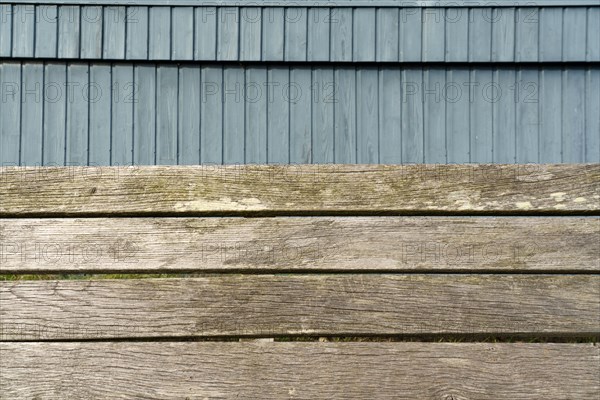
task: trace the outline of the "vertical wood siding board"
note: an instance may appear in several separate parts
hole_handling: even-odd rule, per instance
[[[330,39],[329,35],[330,31],[331,9],[320,7],[308,8],[308,40],[307,61],[329,61],[330,47]]]
[[[223,123],[223,85],[222,78],[223,74],[222,67],[218,66],[207,66],[202,68],[201,75],[201,122],[201,154],[200,158],[202,164],[222,164],[223,160],[222,155],[223,144],[222,139]]]
[[[155,6],[149,8],[150,15],[149,28],[149,60],[169,60],[171,53],[171,7]]]
[[[12,37],[12,57],[34,57],[35,10],[35,6],[31,4],[15,4],[13,7],[12,26],[13,30]]]
[[[262,16],[261,7],[244,7],[240,9],[240,61],[259,61],[261,57],[261,38]]]
[[[284,51],[284,44],[285,40],[284,35],[284,23],[285,21],[284,8],[280,7],[268,7],[263,8],[262,19],[262,36],[263,40],[262,57],[262,61],[283,61]]]
[[[423,37],[422,60],[425,62],[431,61],[435,62],[444,61],[445,55],[445,34],[446,14],[444,8],[437,7],[433,8],[423,8]]]
[[[586,98],[585,103],[586,107],[585,116],[585,130],[586,138],[585,149],[586,153],[585,158],[585,162],[592,163],[596,163],[600,162],[600,113],[597,111],[600,110],[600,70],[593,68],[589,68],[586,72]]]
[[[561,159],[561,115],[559,111],[561,107],[562,90],[561,85],[561,70],[557,68],[544,68],[540,73],[540,153],[540,162],[545,163],[559,162]]]
[[[424,133],[423,128],[423,73],[422,69],[416,68],[407,68],[403,70],[402,89],[403,89],[402,104],[402,163],[422,163],[424,158],[423,149],[423,137]]]
[[[193,47],[194,23],[193,7],[172,7],[172,40],[171,59],[176,60],[192,60],[194,51]]]
[[[66,142],[66,165],[84,166],[88,164],[88,91],[87,91],[89,80],[88,64],[68,64],[67,69],[68,74],[67,77],[68,85],[65,89],[65,93],[67,101]]]
[[[563,139],[563,162],[568,163],[579,163],[584,162],[585,158],[585,69],[580,68],[569,68],[564,73],[565,79],[563,89],[563,113],[562,120],[564,136]]]
[[[199,157],[200,153],[200,89],[201,85],[200,78],[200,68],[196,66],[181,66],[179,72],[178,127],[179,159],[179,164],[184,165],[197,165],[200,161]]]
[[[376,42],[375,31],[376,19],[375,8],[356,8],[354,11],[354,18],[353,23],[354,29],[353,34],[353,60],[360,62],[370,62],[375,61],[375,52],[376,48],[375,43]]]
[[[148,40],[149,8],[144,6],[132,6],[127,7],[126,46],[126,58],[129,60],[144,60],[148,59]]]
[[[66,103],[65,87],[66,81],[66,65],[62,64],[51,64],[45,64],[44,89],[44,121],[43,132],[44,136],[43,140],[44,144],[43,149],[43,164],[47,166],[58,166],[64,164],[65,157]]]
[[[587,34],[586,29],[587,22],[586,7],[564,7],[564,16],[563,49],[564,61],[586,61],[586,38]]]
[[[437,68],[429,68],[424,75],[424,140],[424,158],[426,163],[441,164],[446,163],[446,133],[445,129],[446,109],[445,90],[446,84],[445,73],[445,69]]]
[[[40,58],[56,58],[57,40],[58,8],[54,5],[40,5],[36,7],[35,48],[35,57]],[[0,25],[2,22],[2,15],[0,10]]]
[[[60,6],[59,9],[58,58],[79,58],[80,48],[79,44],[80,32],[80,8],[77,6]]]
[[[312,119],[311,112],[312,92],[311,88],[312,84],[312,75],[311,68],[303,67],[298,68],[291,68],[290,75],[290,88],[295,87],[298,89],[298,96],[294,96],[294,100],[290,100],[290,163],[295,164],[307,164],[312,162]]]
[[[447,153],[447,158],[449,163],[468,163],[470,158],[469,139],[469,109],[468,86],[464,85],[469,83],[469,70],[463,67],[457,69],[453,68],[448,68],[447,73],[445,91],[445,98],[447,102],[446,117],[446,127],[447,135],[446,139]]]
[[[112,165],[133,165],[133,159],[132,155],[133,151],[132,145],[133,141],[133,106],[135,91],[133,68],[131,64],[124,65],[113,65],[112,72],[111,120],[112,124],[111,131],[111,155]]]
[[[335,149],[334,158],[336,163],[356,163],[356,112],[356,89],[355,85],[356,79],[356,72],[355,68],[340,68],[335,70],[336,92],[336,100],[334,108],[335,120],[335,135],[334,133]]]
[[[398,49],[399,45],[398,41],[399,21],[399,12],[397,8],[377,8],[377,28],[376,49],[377,61],[392,62],[398,62]],[[443,34],[437,37],[437,39],[443,38]]]
[[[21,165],[32,166],[39,166],[42,162],[42,143],[43,139],[42,135],[43,125],[43,63],[25,63],[22,68],[21,109],[22,116],[21,123]]]
[[[497,62],[507,62],[514,61],[514,56],[515,52],[514,48],[515,44],[515,8],[498,8],[492,9],[492,61]]]
[[[494,70],[494,81],[500,92],[500,96],[493,104],[493,155],[493,162],[510,164],[515,163],[515,157],[516,151],[515,147],[516,139],[516,127],[515,123],[516,117],[516,107],[514,86],[516,82],[516,71],[512,68],[501,68]]]
[[[217,7],[195,7],[195,39],[194,60],[216,60],[216,45]]]
[[[333,68],[316,68],[313,70],[312,123],[312,162],[321,164],[324,163],[332,163],[334,158],[334,138],[333,134],[334,102],[335,85],[333,72]]]
[[[378,110],[379,106],[378,102],[379,98],[378,91],[379,86],[378,77],[378,68],[366,67],[360,69],[357,74],[357,97],[358,117],[357,127],[359,136],[357,145],[358,147],[357,162],[361,164],[377,164],[379,161],[379,115]]]
[[[488,68],[479,68],[471,70],[472,96],[470,103],[470,121],[471,143],[470,147],[471,151],[471,162],[482,163],[488,163],[492,162],[492,148],[493,144],[492,137],[492,101],[495,99],[494,84],[492,80],[492,71]]]
[[[333,17],[331,24],[331,41],[330,45],[331,51],[331,61],[352,61],[353,49],[353,8],[337,8]],[[398,31],[396,31],[397,36]]]
[[[400,61],[405,62],[416,62],[421,61],[422,37],[422,10],[419,8],[401,8],[400,13]]]
[[[516,88],[517,92],[516,103],[517,108],[516,119],[517,128],[516,159],[516,163],[534,163],[538,162],[539,148],[538,138],[539,130],[539,87],[538,70],[529,68],[527,69],[520,69],[517,74]]]
[[[178,67],[170,65],[158,65],[157,70],[156,95],[157,99],[156,122],[156,161],[157,165],[173,165],[177,164],[177,117]]]
[[[540,15],[539,8],[533,7],[523,7],[515,9],[517,13],[516,24],[515,61],[520,62],[533,62],[538,61],[539,45],[539,31]]]
[[[382,68],[380,74],[380,142],[380,162],[384,164],[401,164],[401,116],[400,112],[401,106],[401,71],[397,68]]]
[[[284,88],[289,82],[289,71],[287,67],[273,67],[268,69],[267,104],[267,158],[268,163],[283,164],[289,163],[289,109],[288,102],[284,97]]]
[[[551,61],[557,62],[562,61],[563,43],[562,44],[563,26],[563,8],[557,7],[546,7],[540,9],[540,50],[540,61],[546,62]]]
[[[110,122],[111,118],[111,67],[107,64],[95,64],[90,66],[89,125],[89,164],[95,166],[101,166],[110,165],[111,155],[111,126]]]
[[[104,9],[104,24],[103,57],[106,59],[119,60],[125,58],[125,37],[127,13],[126,7],[116,6],[106,6]]]
[[[21,68],[21,64],[16,62],[0,63],[0,75],[2,87],[2,97],[1,101],[2,111],[2,118],[0,118],[0,159],[3,165],[19,165],[20,161],[21,121],[21,99],[22,93],[21,89],[22,83]]]
[[[217,60],[227,61],[238,60],[239,56],[238,46],[239,42],[239,28],[240,22],[239,7],[219,7],[217,10],[217,15],[218,19],[217,24],[218,28],[217,39]]]
[[[492,8],[470,8],[469,27],[469,61],[476,62],[489,62],[491,59],[492,27]]]
[[[0,57],[10,57],[12,52],[12,36],[13,14],[12,4],[0,4]]]
[[[586,60],[592,62],[596,62],[600,61],[600,7],[588,7],[587,22],[587,49]]]
[[[285,9],[285,61],[307,61],[307,49],[308,33],[307,29],[308,23],[308,8],[289,7]]]
[[[245,145],[245,162],[252,164],[263,164],[267,162],[267,101],[264,83],[267,83],[267,67],[250,67],[246,69],[245,84]],[[309,94],[304,94],[310,96]]]
[[[103,55],[103,7],[99,6],[85,6],[80,9],[81,31],[80,58],[85,59],[101,59]]]
[[[244,164],[244,96],[243,92],[244,84],[244,69],[237,67],[224,67],[223,96],[224,96],[223,105],[223,144],[224,164]]]
[[[156,100],[156,67],[153,65],[136,65],[134,68],[136,88],[134,107],[134,140],[135,146],[133,163],[136,165],[153,165],[155,158],[155,122],[156,114],[155,110]]]
[[[452,62],[463,62],[468,60],[468,40],[469,8],[464,8],[451,7],[446,9],[446,14],[445,33],[446,37],[445,54],[445,61]]]

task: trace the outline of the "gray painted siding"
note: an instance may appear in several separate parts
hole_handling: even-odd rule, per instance
[[[0,57],[111,60],[239,61],[354,62],[600,62],[600,7],[414,7],[374,7],[380,2],[373,2],[371,7],[259,7],[101,6],[9,4],[0,5]]]
[[[234,163],[334,163],[600,162],[600,70],[595,67],[417,67],[232,66],[116,63],[5,62],[0,65],[2,95],[0,129],[0,161],[4,164],[37,165],[94,165]]]

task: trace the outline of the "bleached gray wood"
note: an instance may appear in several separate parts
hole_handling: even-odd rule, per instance
[[[284,57],[285,61],[307,61],[307,49],[308,33],[307,29],[308,25],[308,8],[285,8],[285,55]],[[335,24],[332,24],[332,31],[333,29]]]
[[[244,78],[245,74],[243,69],[234,67],[232,68],[227,67],[223,69],[223,138],[223,164],[244,164],[244,140],[245,132],[244,128],[245,124],[244,107],[244,90],[245,82]]]
[[[170,59],[171,53],[171,7],[166,7],[161,6],[157,7],[149,7],[149,59],[156,60],[166,60]],[[212,46],[215,47],[215,42],[212,42]]]
[[[153,65],[137,65],[134,69],[134,77],[136,84],[136,88],[135,101],[133,105],[134,125],[134,146],[133,161],[135,165],[154,165],[156,162],[156,101],[156,67]]]
[[[66,95],[65,86],[67,78],[66,66],[64,64],[52,63],[45,64],[45,82],[47,82],[44,91],[44,145],[42,150],[43,154],[43,165],[50,166],[60,166],[65,164],[65,146],[66,114]],[[3,69],[2,74],[2,79],[5,80]],[[5,68],[6,64],[1,67]]]
[[[265,164],[267,161],[267,98],[265,88],[262,83],[267,82],[267,69],[259,67],[249,67],[245,69],[245,97],[246,101],[245,108],[245,162],[251,164]]]
[[[313,104],[312,91],[313,84],[312,77],[312,68],[300,67],[300,68],[290,68],[290,92],[294,96],[290,95],[290,163],[295,164],[308,164],[312,163],[313,157],[313,148],[312,144],[313,130],[312,124],[313,120],[312,116],[313,106],[318,107],[324,106],[321,104],[317,105]],[[335,106],[335,103],[331,103],[331,107]]]
[[[178,124],[179,164],[186,165],[197,165],[200,161],[200,103],[201,97],[200,92],[201,86],[200,69],[192,66],[181,66],[179,69],[179,87],[178,110]]]
[[[36,8],[35,33],[35,57],[42,58],[53,58],[57,56],[57,40],[58,8],[54,5],[41,5]],[[7,21],[3,20],[0,22],[0,26]],[[3,16],[0,8],[0,18],[4,17]]]
[[[391,9],[379,8],[376,10],[377,14],[377,26],[376,49],[377,61],[397,62],[399,59],[399,9]],[[337,21],[337,11],[335,15]]]
[[[2,157],[2,165],[11,165],[15,166],[20,164],[20,143],[21,127],[20,112],[22,91],[21,93],[22,73],[20,63],[6,62],[0,64],[0,75],[3,84],[2,91],[2,117],[0,120],[0,142],[2,145],[0,148],[0,154]]]
[[[235,7],[227,7],[223,8],[217,8],[217,59],[226,61],[229,60],[239,60],[239,50],[238,46],[239,42],[239,31],[240,19],[239,8]]]
[[[284,36],[285,32],[285,23],[284,8],[280,7],[268,7],[263,8],[262,19],[262,61],[279,61],[283,60],[284,54],[284,46],[285,40]]]
[[[307,61],[329,61],[330,57],[330,27],[333,23],[334,16],[336,12],[337,8],[308,8],[307,25],[308,38],[307,47]]]
[[[38,63],[25,63],[22,65],[21,104],[21,111],[25,117],[21,122],[21,165],[37,166],[42,165],[43,116],[43,73],[43,65]],[[6,116],[2,114],[2,119]]]
[[[335,143],[334,152],[334,159],[336,163],[356,163],[357,138],[356,115],[356,70],[352,68],[335,69],[335,79],[337,83],[334,110],[335,118],[335,126],[334,139]]]
[[[105,7],[103,24],[104,28],[103,47],[103,57],[106,59],[123,59],[125,56],[125,41],[126,43],[125,33],[128,15],[126,7]]]
[[[492,8],[489,16],[492,24],[492,47],[491,60],[495,62],[510,62],[515,61],[515,8]]]
[[[172,38],[171,58],[174,60],[193,60],[194,44],[194,12],[192,7],[174,7],[172,10],[172,30],[171,34]]]
[[[353,42],[353,61],[360,62],[374,61],[376,56],[375,52],[376,48],[376,33],[375,29],[376,13],[376,8],[354,8],[353,23],[353,30],[352,34]]]
[[[447,101],[446,106],[446,138],[447,158],[449,163],[468,163],[470,160],[470,132],[469,128],[470,112],[470,107],[468,91],[469,86],[464,84],[470,82],[470,73],[468,69],[458,68],[449,68],[446,73],[446,88],[444,97]]]
[[[1,340],[116,339],[128,338],[254,336],[271,337],[297,335],[330,336],[394,335],[473,334],[504,335],[532,334],[552,336],[577,335],[597,335],[600,331],[600,275],[458,274],[302,274],[253,275],[227,274],[197,278],[34,281],[0,281],[0,310]],[[18,330],[17,326],[28,326],[28,330]]]
[[[259,7],[245,7],[240,9],[240,21],[241,25],[240,30],[240,60],[249,61],[259,61],[261,58],[261,50],[262,14],[262,9]]]
[[[515,46],[515,61],[520,62],[534,62],[539,60],[539,45],[540,13],[539,8],[533,7],[516,8],[516,26],[515,37],[516,41]],[[567,30],[571,29],[570,26]]]
[[[266,212],[282,214],[326,212],[450,213],[487,212],[534,213],[597,212],[599,191],[597,183],[600,165],[567,165],[463,165],[429,166],[416,165],[394,166],[345,165],[259,166],[255,165],[217,168],[213,166],[183,167],[109,168],[100,169],[100,177],[90,178],[86,168],[7,168],[2,170],[3,188],[3,201],[0,205],[0,215],[121,215],[176,214]],[[449,177],[446,185],[440,185],[436,178],[442,174]],[[120,180],[111,179],[118,172]],[[282,140],[288,140],[287,131]]]
[[[249,273],[264,271],[344,271],[441,272],[579,272],[600,273],[597,255],[600,250],[600,221],[598,217],[437,217],[285,217],[263,218],[116,218],[46,219],[0,219],[0,235],[4,244],[3,261],[0,269],[2,273],[34,273],[39,271],[68,273],[114,271],[124,272],[239,271]],[[561,202],[569,201],[565,196]]]
[[[223,109],[222,105],[223,97],[223,72],[222,67],[216,66],[208,66],[202,67],[201,74],[201,107],[200,112],[201,116],[200,121],[201,126],[200,159],[201,163],[208,164],[222,164],[223,140],[222,134],[223,124]]]
[[[272,400],[285,398],[372,399],[457,399],[470,398],[502,400],[552,398],[594,400],[599,389],[597,377],[600,352],[595,344],[551,343],[388,343],[241,342],[80,343],[1,343],[0,348],[6,367],[0,371],[3,392],[12,397],[42,398],[46,396],[109,399],[115,398],[132,399],[150,396],[165,399],[182,399],[193,393],[202,398],[211,398],[216,393],[224,398],[256,398]]]
[[[312,162],[320,164],[325,163],[333,163],[334,159],[334,112],[335,92],[338,86],[334,80],[333,70],[330,68],[314,68],[312,73],[313,77],[312,85],[313,91],[312,102]]]
[[[195,7],[195,39],[194,60],[216,60],[216,48],[217,38],[216,34],[217,30],[217,7]]]
[[[175,165],[178,161],[178,140],[177,132],[178,110],[178,67],[173,65],[161,65],[157,67],[156,78],[156,93],[157,99],[156,108],[156,165]]]
[[[87,6],[80,9],[81,29],[80,57],[83,59],[100,59],[103,55],[103,27],[104,13],[102,7],[94,6]],[[107,18],[112,18],[109,14]],[[127,57],[129,59],[129,53]]]
[[[67,81],[70,85],[64,88],[67,106],[65,142],[65,165],[69,165],[84,166],[88,164],[88,107],[89,71],[88,65],[84,64],[69,64],[67,67]]]
[[[402,97],[401,90],[401,72],[393,68],[382,68],[380,71],[379,87],[380,121],[379,120],[380,134],[379,161],[384,164],[401,164],[401,101]]]
[[[410,62],[421,61],[422,51],[422,10],[419,8],[408,7],[400,9],[400,61],[406,61]]]
[[[111,88],[112,84],[111,69],[110,64],[90,65],[90,77],[89,96],[90,100],[89,107],[89,164],[95,166],[110,165],[112,149],[111,145],[112,131],[111,117],[112,97]]]
[[[128,65],[117,64],[112,67],[111,77],[112,75],[111,132],[111,165],[133,165],[133,109],[137,87],[134,77],[133,65]],[[174,101],[171,98],[159,96],[158,100],[162,103]]]
[[[437,68],[431,68],[424,71],[424,130],[424,159],[426,163],[433,164],[441,164],[446,163],[447,159],[446,154],[446,106],[447,102],[445,98],[446,79],[445,78],[446,73],[445,69]]]
[[[80,52],[80,7],[76,6],[60,6],[58,9],[59,26],[58,27],[58,58],[79,58]]]
[[[446,14],[444,8],[425,8],[422,10],[423,14],[423,34],[422,61],[427,62],[437,62],[444,61],[445,57],[445,37]]]
[[[331,23],[331,36],[330,51],[331,61],[352,61],[353,55],[353,9],[347,8],[337,8],[334,15],[335,21]]]
[[[364,68],[357,72],[356,80],[357,110],[357,131],[360,132],[357,141],[357,163],[362,164],[379,164],[379,118],[378,114],[379,104],[379,72],[377,68]]]
[[[563,42],[562,38],[563,32],[563,18],[564,8],[555,8],[547,7],[540,9],[540,41],[539,45],[540,61],[563,61]],[[568,25],[566,29],[571,29]]]
[[[34,57],[34,39],[35,29],[34,31],[36,13],[34,5],[20,4],[15,4],[12,9],[13,14],[12,19],[12,26],[13,30],[12,37],[12,43],[13,47],[12,52],[12,57]]]
[[[126,39],[126,58],[130,60],[143,60],[148,59],[148,40],[149,9],[148,7],[140,6],[135,6],[131,7],[127,7],[127,21],[126,28],[127,32]]]

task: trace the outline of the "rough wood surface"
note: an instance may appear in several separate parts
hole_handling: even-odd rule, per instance
[[[532,213],[598,212],[600,208],[600,164],[566,165],[305,165],[238,166],[98,167],[29,168],[5,167],[0,171],[0,216],[69,215],[127,215],[245,213],[285,214],[312,213],[458,213],[489,212]]]
[[[560,399],[597,400],[600,389],[600,348],[592,344],[461,343],[281,343],[155,342],[139,343],[109,342],[89,343],[0,343],[0,352],[4,365],[0,370],[0,390],[6,398],[48,399],[65,398],[76,399],[331,399],[456,400],[460,399],[519,400]]]
[[[596,217],[300,217],[236,218],[113,218],[53,219],[0,219],[0,242],[2,246],[0,257],[0,272],[62,271],[246,271],[326,270],[335,271],[361,270],[420,271],[453,270],[472,271],[600,271],[600,218]]]
[[[19,340],[172,337],[223,336],[334,335],[413,334],[504,334],[537,333],[550,336],[600,334],[600,275],[498,275],[420,274],[398,275],[393,274],[241,275],[234,274],[199,278],[139,279],[72,281],[0,281],[0,340]]]

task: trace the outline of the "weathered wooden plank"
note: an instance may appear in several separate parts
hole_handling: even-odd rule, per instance
[[[310,212],[329,213],[373,212],[401,213],[548,212],[597,212],[600,208],[600,164],[550,165],[484,165],[283,165],[131,167],[48,167],[5,167],[0,170],[1,194],[0,215],[40,215],[143,214],[228,213],[255,212],[289,214]]]
[[[600,219],[596,217],[499,217],[279,217],[275,218],[220,218],[28,219],[0,219],[0,240],[2,244],[0,273],[43,271],[125,271],[224,270],[257,271],[261,270],[402,271],[586,271],[600,272]]]
[[[4,368],[0,369],[0,386],[7,397],[41,398],[64,397],[68,398],[123,399],[151,398],[170,399],[193,398],[239,398],[281,399],[285,398],[370,399],[467,399],[522,400],[546,398],[559,399],[595,399],[600,387],[598,379],[600,348],[592,344],[467,343],[369,343],[194,342],[126,343],[1,343],[0,347]]]
[[[197,278],[38,281],[0,281],[0,340],[35,340],[121,338],[245,336],[316,335],[356,335],[481,334],[504,335],[534,334],[551,336],[574,335],[595,335],[600,333],[600,275],[553,275],[373,274],[328,274],[246,275],[226,275]]]

